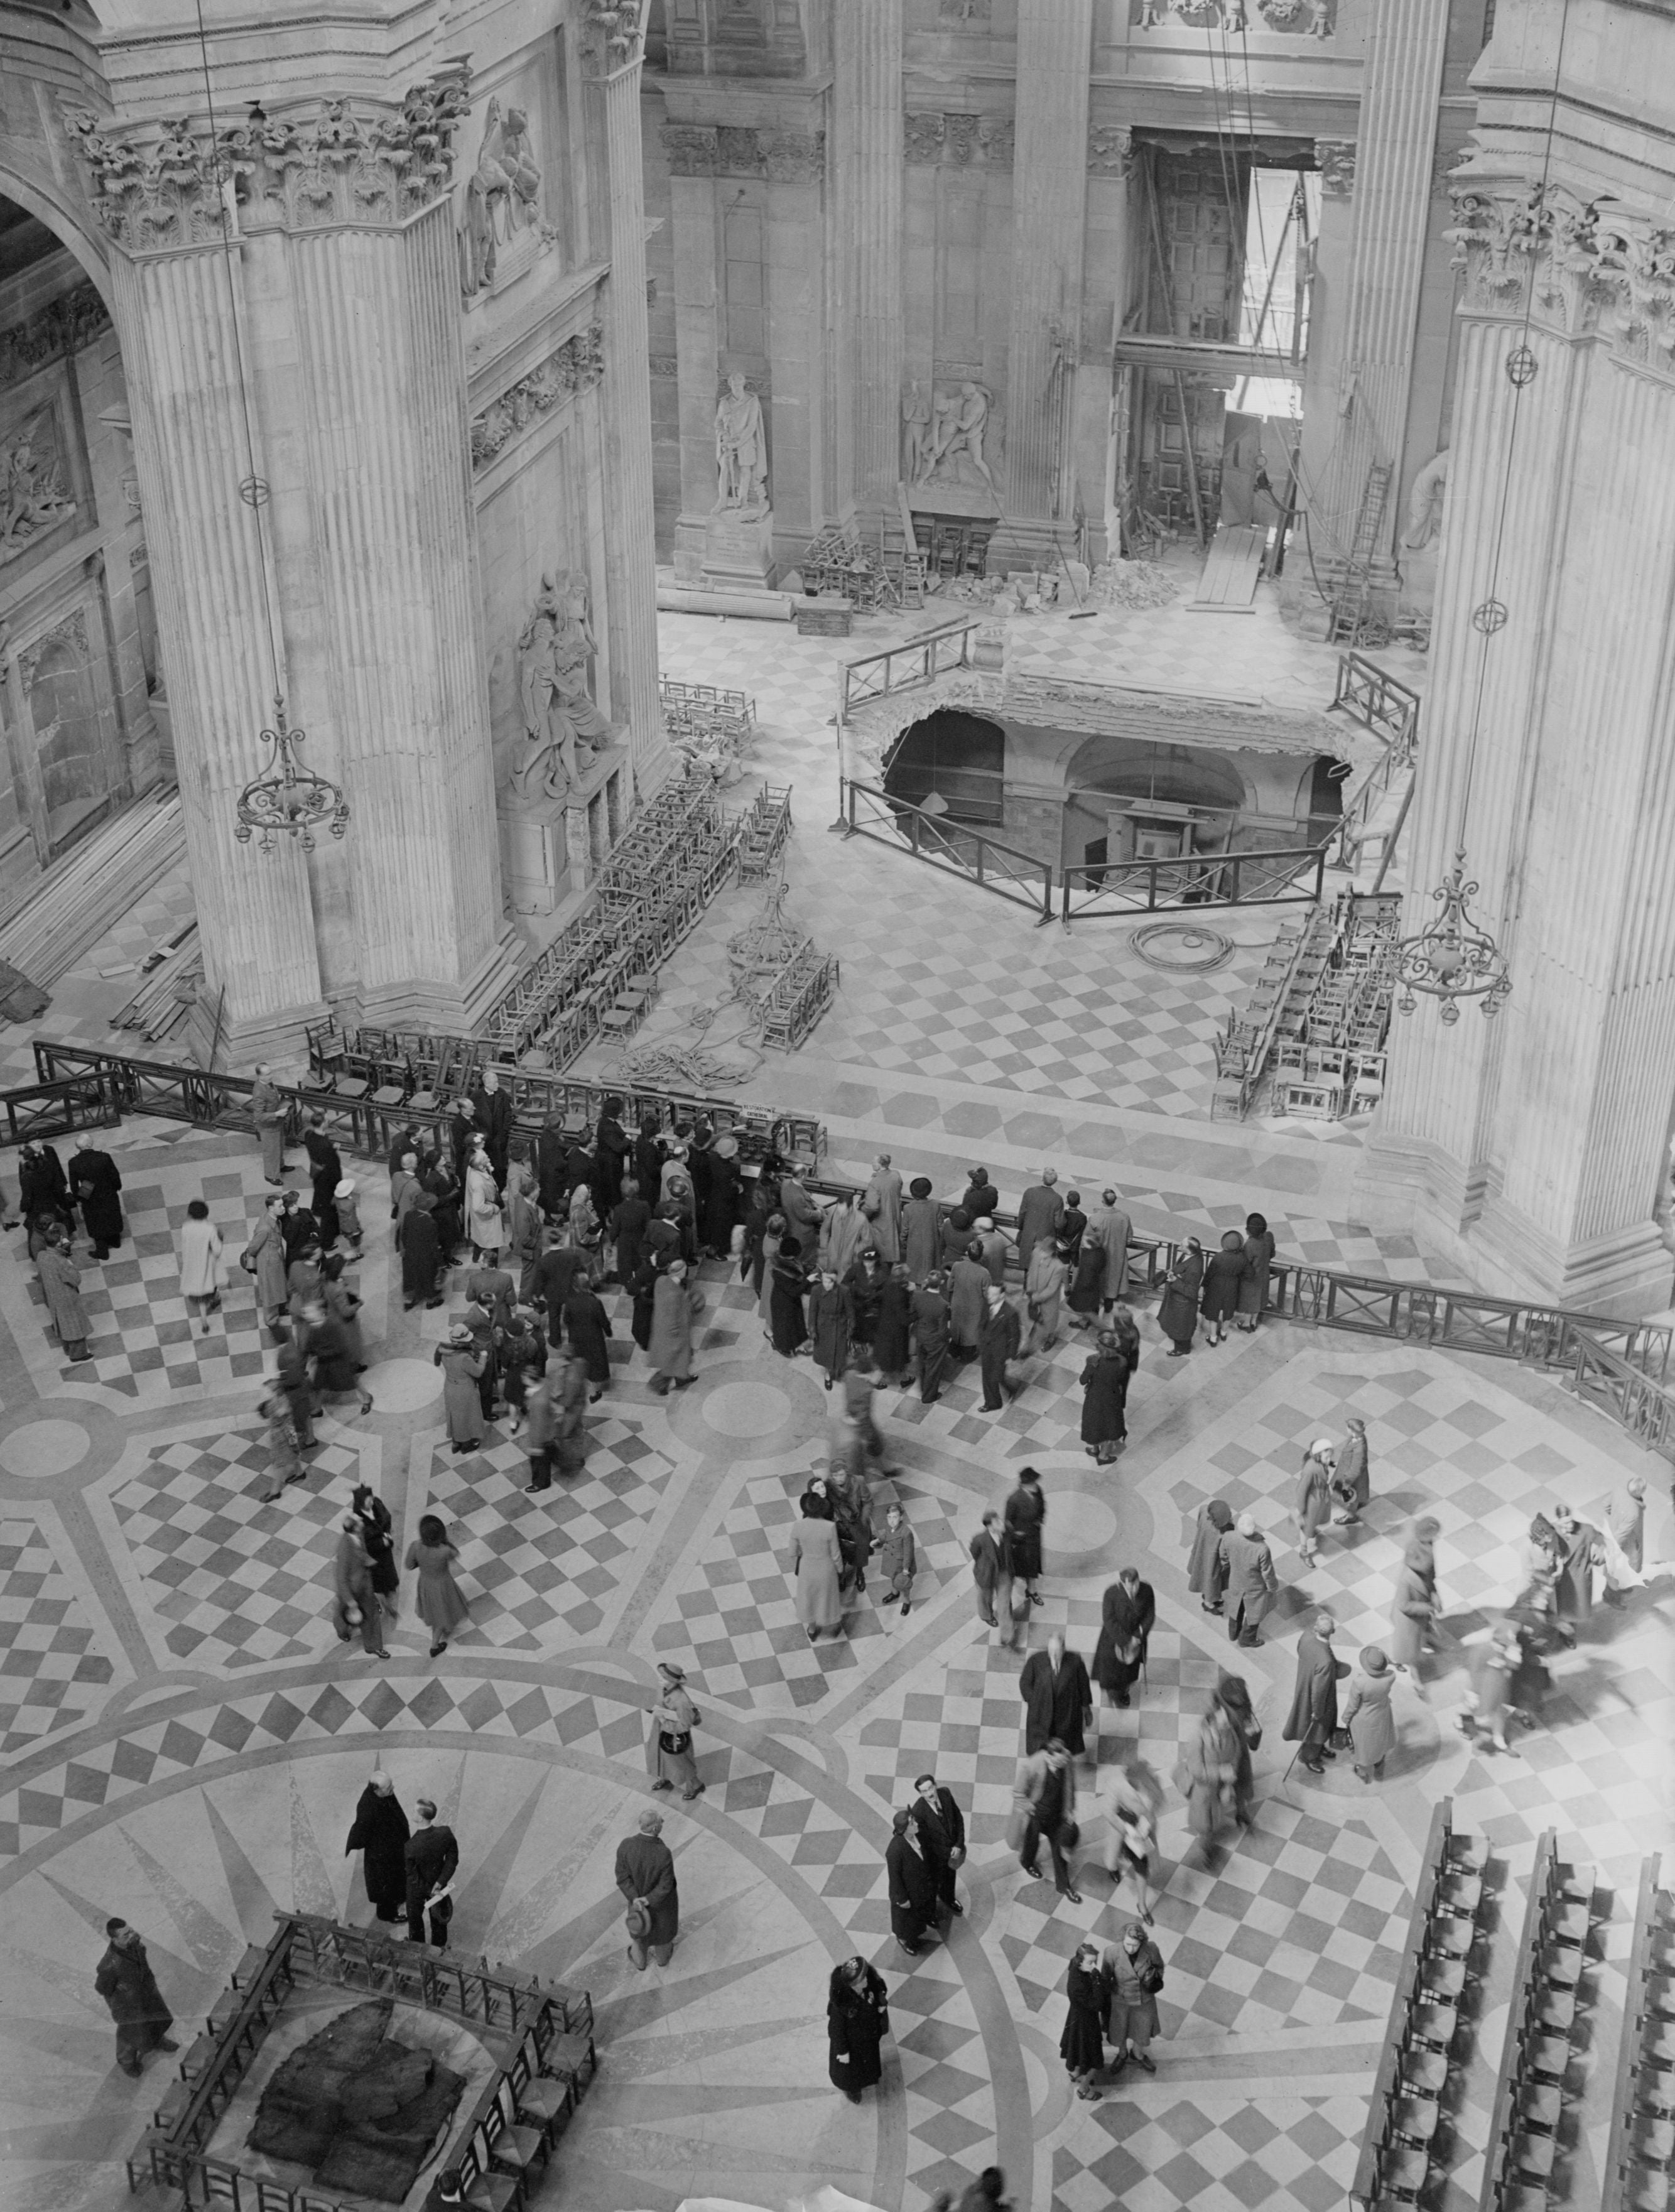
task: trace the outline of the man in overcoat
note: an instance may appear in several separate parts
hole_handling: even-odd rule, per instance
[[[1226,1576],[1223,1605],[1229,1638],[1247,1648],[1260,1645],[1259,1624],[1272,1607],[1279,1589],[1269,1546],[1251,1514],[1239,1515],[1234,1528],[1223,1537],[1219,1549]]]
[[[69,1178],[70,1194],[82,1206],[84,1222],[96,1261],[106,1258],[110,1249],[124,1242],[124,1224],[120,1199],[122,1179],[113,1158],[95,1146],[91,1133],[85,1130],[77,1135]]]
[[[95,1989],[106,2003],[117,2028],[117,2058],[123,2072],[136,2077],[142,2073],[143,2057],[155,2049],[174,2053],[180,2046],[168,2033],[174,2021],[151,1971],[142,1937],[118,1917],[106,1922],[107,1948],[95,1972]]]
[[[1085,1729],[1092,1716],[1091,1686],[1084,1662],[1077,1653],[1067,1651],[1063,1632],[1053,1630],[1045,1650],[1030,1653],[1018,1678],[1024,1705],[1025,1755],[1042,1751],[1053,1739],[1063,1741],[1072,1753],[1081,1755],[1085,1745]]]
[[[1332,1616],[1323,1612],[1316,1615],[1312,1631],[1299,1637],[1293,1700],[1282,1735],[1284,1741],[1299,1743],[1301,1761],[1307,1771],[1323,1773],[1325,1761],[1334,1757],[1329,1741],[1338,1725],[1338,1668],[1331,1641],[1336,1625]]]
[[[642,1906],[649,1922],[643,1933],[630,1933],[628,1952],[636,1970],[645,1971],[649,1955],[661,1967],[668,1965],[678,1930],[679,1904],[676,1872],[671,1852],[661,1838],[662,1817],[650,1808],[640,1814],[637,1832],[619,1844],[615,1862],[615,1883],[630,1907]]]

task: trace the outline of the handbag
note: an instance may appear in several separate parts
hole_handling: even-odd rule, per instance
[[[1140,1978],[1143,1989],[1150,1995],[1155,1996],[1163,1990],[1165,1978],[1164,1971],[1160,1961],[1150,1966]]]
[[[1077,1848],[1080,1840],[1080,1824],[1072,1817],[1061,1821],[1059,1832],[1061,1847],[1065,1850],[1071,1850]]]
[[[253,1275],[258,1270],[258,1261],[252,1250],[247,1247],[239,1255],[239,1264],[245,1272]]]

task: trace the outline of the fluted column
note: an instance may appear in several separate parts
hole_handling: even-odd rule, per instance
[[[307,864],[288,837],[270,854],[234,840],[237,793],[265,764],[257,733],[271,722],[275,681],[255,509],[239,493],[252,473],[240,394],[234,301],[222,256],[202,252],[136,261],[118,252],[111,258],[161,645],[173,715],[176,762],[209,1006],[221,1008],[226,1036],[250,1055],[300,1036],[301,1024],[324,1014]]]
[[[904,186],[902,60],[903,0],[846,0],[832,12],[834,60],[833,113],[836,190],[834,236],[841,286],[838,325],[847,338],[839,382],[848,386],[848,479],[854,503],[867,514],[894,508],[901,467],[900,411],[903,371],[902,244]]]
[[[1347,295],[1338,348],[1338,404],[1337,456],[1327,483],[1318,489],[1335,557],[1350,546],[1369,470],[1375,462],[1389,462],[1396,470],[1377,548],[1387,569],[1397,519],[1438,114],[1450,0],[1375,0],[1369,33],[1354,157],[1354,211]]]
[[[1070,413],[1068,391],[1054,397],[1053,377],[1071,378],[1080,330],[1083,256],[1086,204],[1092,0],[1018,0],[1011,309],[1008,352],[1004,502],[1008,517],[1046,518],[1052,513],[1053,484],[1064,457],[1058,447]]]
[[[610,483],[605,519],[610,608],[611,715],[630,725],[636,786],[643,795],[655,790],[668,773],[668,750],[658,702],[654,519],[640,86],[642,48],[638,33],[595,52],[588,90],[602,111],[607,188],[606,210],[610,274],[604,289],[605,338],[603,392]]]

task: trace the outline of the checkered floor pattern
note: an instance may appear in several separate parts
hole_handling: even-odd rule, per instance
[[[482,1640],[507,1652],[533,1650],[592,1636],[605,1618],[604,1607],[635,1558],[647,1522],[663,1498],[674,1462],[646,1441],[639,1424],[595,1407],[586,1423],[587,1456],[580,1476],[555,1479],[549,1492],[528,1496],[529,1458],[518,1443],[491,1440],[476,1454],[456,1458],[446,1443],[434,1449],[426,1508],[445,1518],[463,1555],[459,1577],[472,1616],[457,1639],[468,1649]]]
[[[88,1707],[77,1700],[78,1689],[107,1685],[114,1676],[112,1662],[94,1648],[95,1638],[74,1588],[65,1577],[39,1524],[32,1520],[0,1519],[0,1758],[33,1747],[46,1732],[71,1726],[84,1717]]]
[[[358,1447],[324,1441],[307,1456],[308,1480],[293,1484],[271,1504],[261,1502],[270,1480],[265,1435],[253,1428],[228,1431],[207,1442],[156,1445],[144,1470],[115,1490],[112,1504],[152,1610],[165,1627],[161,1640],[171,1656],[243,1669],[330,1648],[332,1565],[345,1498],[343,1480],[358,1466]]]
[[[1114,2204],[1128,2212],[1171,2212],[1187,2205],[1195,2212],[1247,2212],[1268,2203],[1312,2212],[1338,2212],[1353,2178],[1365,2118],[1365,2100],[1358,2095],[1265,2095],[1259,2103],[1200,2089],[1191,2095],[1108,2096],[1083,2118],[1079,2107],[1066,2138],[1054,2143],[1051,2158],[1054,2212],[1108,2212]]]

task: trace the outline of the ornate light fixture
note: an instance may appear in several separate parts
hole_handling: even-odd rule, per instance
[[[1466,854],[1463,847],[1456,852],[1453,868],[1432,895],[1442,909],[1422,931],[1401,939],[1398,945],[1399,1012],[1409,1016],[1417,1009],[1417,993],[1441,1000],[1440,1019],[1450,1026],[1459,1020],[1460,998],[1478,998],[1484,1018],[1492,1018],[1510,994],[1511,983],[1505,958],[1493,938],[1472,919],[1468,903],[1479,890],[1477,882],[1465,883]]]
[[[325,823],[332,836],[340,840],[345,836],[349,808],[340,787],[302,768],[297,750],[306,740],[306,731],[288,728],[283,696],[276,694],[274,726],[260,732],[260,741],[270,748],[266,775],[245,787],[237,803],[236,840],[247,845],[256,835],[262,852],[274,851],[276,831],[299,836],[305,854],[315,850],[314,828]]]

